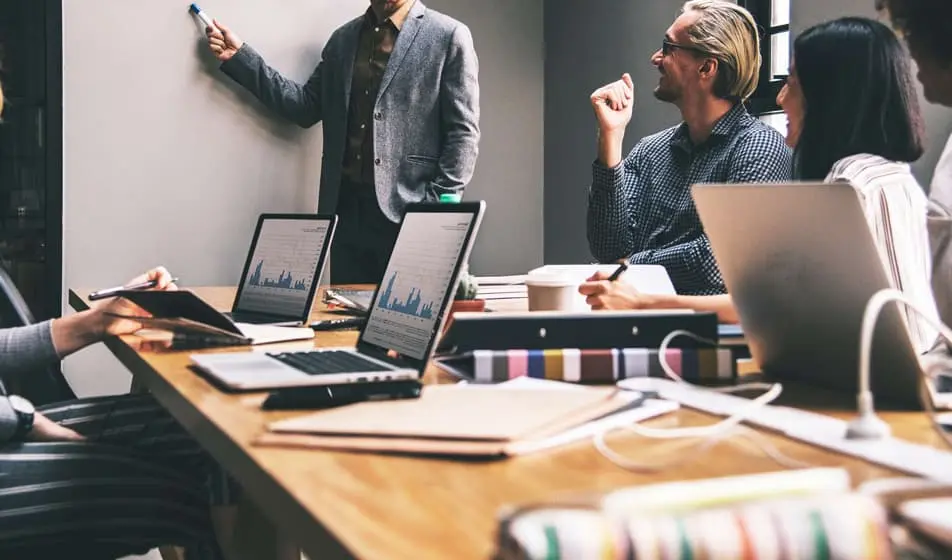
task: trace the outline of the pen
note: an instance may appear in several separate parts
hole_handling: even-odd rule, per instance
[[[623,273],[628,269],[628,265],[625,263],[621,263],[617,269],[608,277],[607,281],[616,281],[622,273]]]
[[[92,301],[113,297],[118,292],[126,290],[142,290],[156,287],[157,283],[157,280],[151,280],[141,283],[128,286],[115,287],[101,290],[89,294],[88,299]],[[171,283],[177,282],[179,278],[172,278]]]
[[[215,28],[213,21],[197,4],[193,3],[189,6],[189,11],[201,20],[203,24],[207,27]]]

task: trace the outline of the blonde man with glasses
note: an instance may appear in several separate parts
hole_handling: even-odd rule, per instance
[[[657,99],[676,105],[682,113],[683,123],[642,139],[626,157],[621,153],[625,130],[633,115],[634,85],[629,74],[595,91],[590,97],[599,126],[597,159],[594,163],[588,210],[588,240],[593,255],[601,262],[624,260],[636,264],[657,264],[665,266],[679,294],[700,295],[725,293],[725,286],[690,195],[690,184],[709,182],[774,182],[790,180],[792,170],[791,153],[778,132],[747,113],[743,104],[756,90],[761,63],[758,27],[748,11],[726,0],[692,0],[685,4],[680,15],[666,31],[660,48],[650,59],[661,75],[653,93]]]

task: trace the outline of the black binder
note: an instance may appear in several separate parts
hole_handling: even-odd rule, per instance
[[[718,319],[714,312],[679,311],[616,311],[573,313],[557,312],[485,313],[454,313],[437,349],[440,354],[458,354],[475,350],[525,349],[530,350],[571,348],[582,349],[626,348],[658,348],[667,335],[676,330],[688,331],[709,342],[702,342],[687,336],[677,336],[668,344],[672,348],[707,348],[715,346],[718,339]]]

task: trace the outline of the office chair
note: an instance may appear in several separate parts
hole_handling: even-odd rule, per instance
[[[0,371],[0,391],[4,394],[19,394],[36,405],[40,405],[75,399],[76,397],[63,374],[60,365],[58,364],[37,371],[21,372],[15,375]],[[34,317],[22,295],[9,275],[4,265],[0,263],[0,328],[24,326],[35,323]]]

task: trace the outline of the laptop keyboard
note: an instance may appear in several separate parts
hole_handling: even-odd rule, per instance
[[[366,359],[352,352],[344,351],[306,351],[300,352],[268,353],[269,356],[310,375],[315,375],[341,373],[353,373],[379,371],[388,369],[387,367],[375,362]]]

